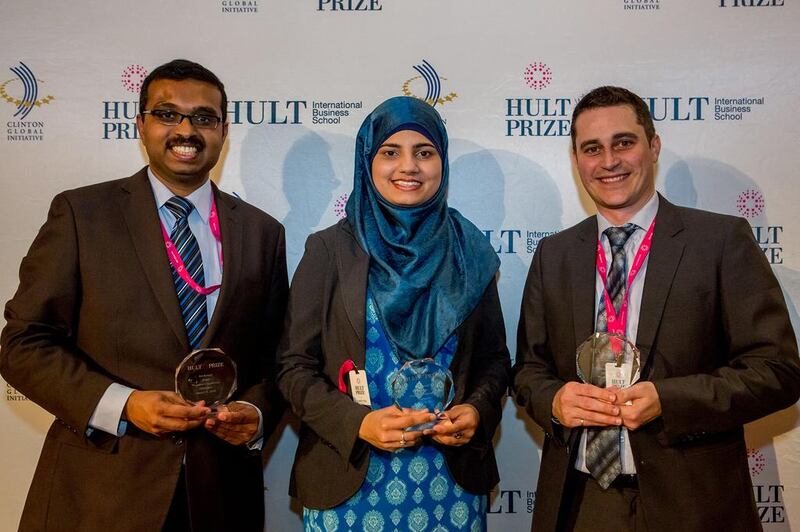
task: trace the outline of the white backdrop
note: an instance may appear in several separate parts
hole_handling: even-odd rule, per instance
[[[0,0],[0,113],[7,127],[0,137],[0,300],[8,300],[16,289],[18,264],[45,218],[50,199],[61,190],[132,174],[146,162],[134,131],[138,82],[152,67],[179,56],[195,60],[215,71],[227,86],[232,124],[222,159],[212,177],[221,186],[281,219],[287,228],[290,274],[297,264],[307,234],[336,222],[352,182],[353,140],[361,120],[381,100],[403,93],[425,97],[430,84],[451,136],[451,203],[488,233],[502,260],[500,290],[512,354],[523,282],[538,238],[572,225],[593,212],[570,163],[569,120],[574,102],[589,89],[602,84],[625,85],[643,96],[651,106],[663,144],[657,186],[672,202],[747,217],[784,288],[795,325],[800,294],[800,194],[796,182],[800,72],[797,0],[173,0],[41,2]],[[766,530],[800,529],[800,436],[797,406],[747,426],[755,494]],[[0,531],[15,530],[50,415],[0,382]],[[496,443],[502,479],[491,505],[490,530],[528,530],[543,434],[509,401]],[[266,470],[267,530],[299,529],[297,506],[285,495],[296,438],[290,425],[270,441]],[[16,104],[26,93],[37,102],[29,110]]]

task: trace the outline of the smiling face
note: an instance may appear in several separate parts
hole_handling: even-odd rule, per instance
[[[597,206],[598,212],[616,226],[626,222],[645,205],[655,192],[655,167],[660,151],[660,139],[656,134],[648,144],[644,127],[637,122],[635,113],[629,105],[592,108],[581,113],[573,125],[575,132],[575,154],[577,168],[584,188]]]
[[[435,195],[441,185],[442,175],[442,159],[431,141],[419,132],[411,130],[403,130],[394,134],[384,141],[378,150],[372,162],[371,170],[373,182],[379,194],[390,203],[401,206],[414,206],[422,204]]]
[[[209,172],[217,162],[227,133],[228,123],[221,124],[215,129],[198,129],[185,118],[179,125],[164,125],[151,115],[138,115],[137,126],[153,172],[174,193],[186,196],[202,185],[208,177]],[[156,79],[148,86],[147,110],[171,110],[188,115],[200,113],[222,116],[220,91],[213,84],[191,79],[180,80]]]

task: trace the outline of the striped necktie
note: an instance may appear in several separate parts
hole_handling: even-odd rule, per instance
[[[606,489],[622,471],[620,456],[620,437],[621,429],[617,427],[588,427],[587,432],[586,457],[586,466],[600,486]],[[611,249],[611,262],[605,287],[615,309],[618,313],[625,295],[627,276],[627,266],[626,255],[624,247],[629,238],[639,226],[629,223],[621,227],[609,227],[604,232],[609,241]],[[601,297],[596,322],[596,332],[607,332],[607,315],[603,296]],[[604,383],[593,382],[592,384],[603,386]],[[606,361],[599,361],[604,368]]]
[[[189,200],[178,196],[173,196],[164,204],[176,218],[175,225],[171,232],[170,237],[175,247],[182,259],[186,270],[191,277],[199,286],[205,286],[204,274],[201,254],[197,241],[188,224],[188,216],[195,207]],[[190,346],[193,350],[197,348],[208,326],[206,302],[206,296],[194,291],[179,275],[171,265],[173,279]]]

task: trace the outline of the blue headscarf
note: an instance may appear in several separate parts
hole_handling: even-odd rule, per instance
[[[370,257],[368,285],[389,340],[401,360],[435,355],[445,342],[476,306],[499,267],[500,261],[483,233],[457,211],[446,205],[449,169],[447,132],[439,115],[430,105],[412,97],[396,97],[383,102],[363,122],[358,133],[355,151],[354,187],[346,206],[347,219],[354,229],[358,242]],[[422,204],[410,207],[394,205],[382,197],[375,188],[371,174],[372,161],[383,142],[393,134],[403,130],[414,130],[426,136],[435,146],[442,160],[442,182],[434,196]]]

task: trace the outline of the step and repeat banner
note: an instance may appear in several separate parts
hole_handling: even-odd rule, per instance
[[[139,85],[150,69],[178,56],[203,63],[225,82],[229,98],[230,135],[213,178],[221,188],[272,214],[286,226],[290,275],[298,264],[307,235],[338,221],[352,185],[354,136],[363,118],[382,100],[399,94],[430,100],[446,121],[451,140],[451,203],[486,232],[502,261],[499,285],[512,356],[523,283],[538,241],[594,213],[570,160],[570,116],[578,97],[596,85],[613,84],[630,87],[648,102],[663,142],[656,188],[674,203],[745,217],[782,285],[796,328],[800,298],[800,188],[797,183],[800,77],[800,1],[791,0],[215,0],[27,2],[0,0],[0,115],[5,126],[0,136],[0,298],[4,302],[16,291],[19,264],[45,217],[52,197],[61,190],[130,175],[146,163],[135,126]],[[766,531],[800,528],[800,423],[797,406],[746,427],[754,493]],[[496,442],[502,479],[491,499],[489,530],[528,530],[544,434],[509,400]],[[3,381],[0,425],[0,531],[15,531],[50,416]],[[300,526],[299,507],[286,493],[296,439],[296,421],[290,419],[268,443],[265,471],[268,531],[294,530]]]

